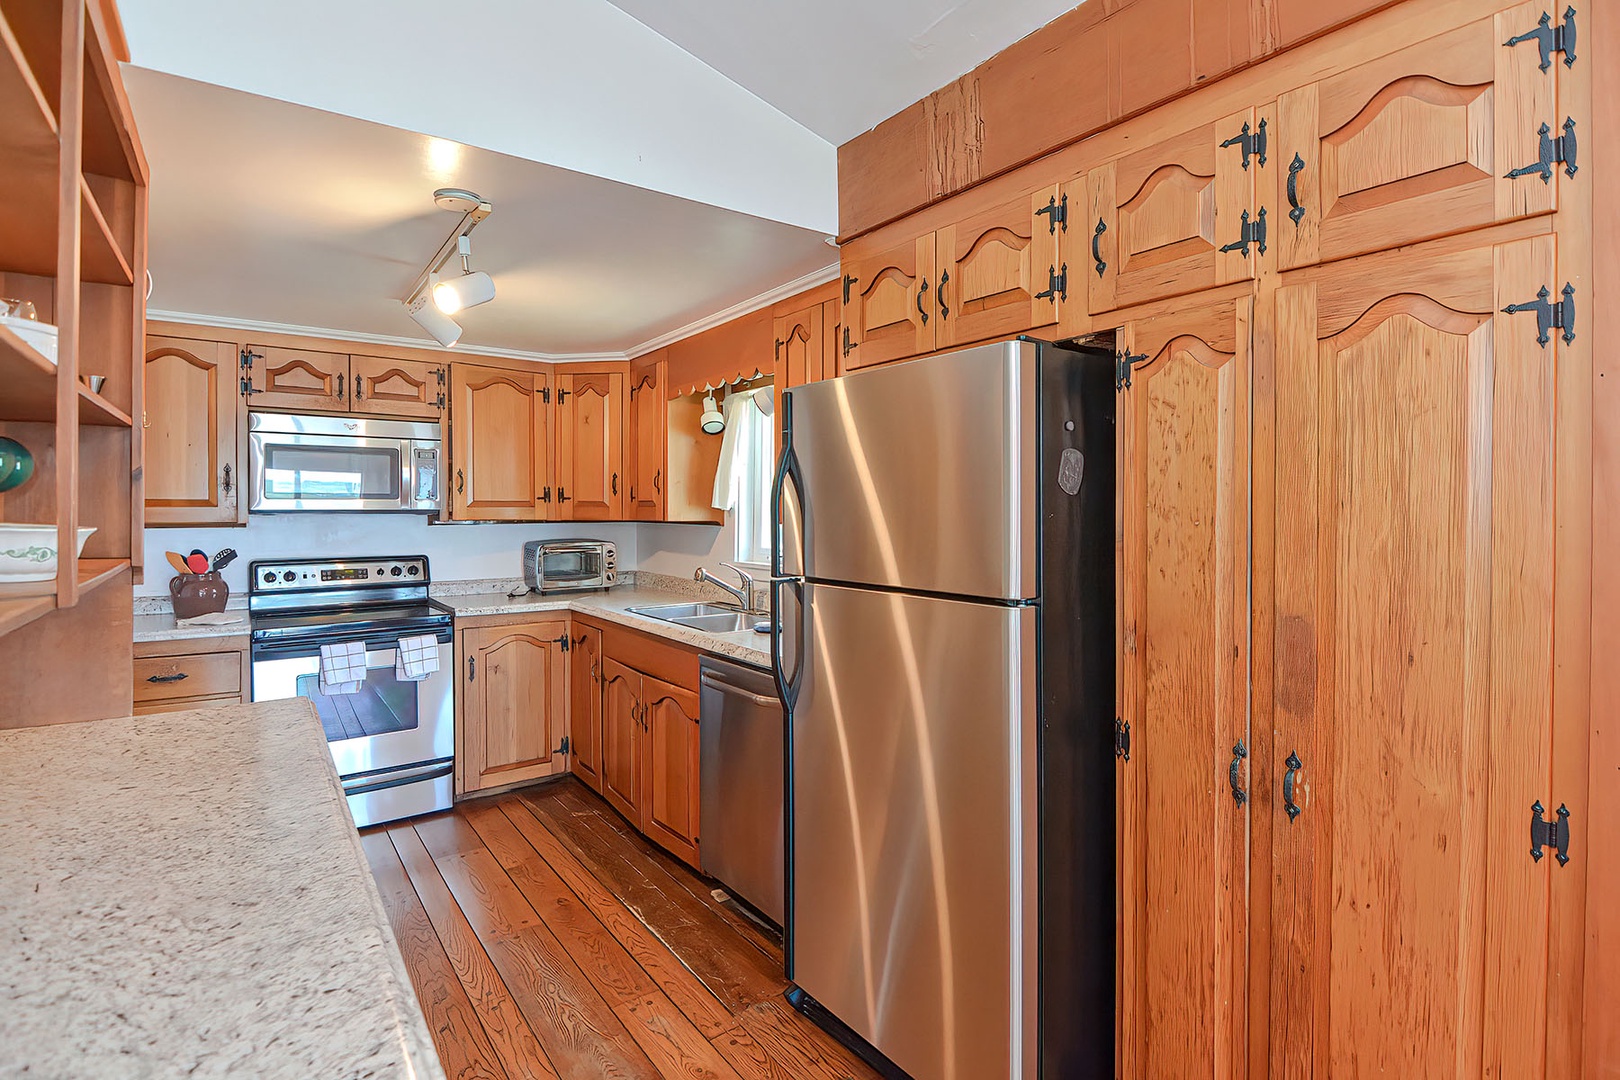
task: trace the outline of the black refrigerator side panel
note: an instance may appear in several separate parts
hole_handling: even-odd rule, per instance
[[[1113,750],[1115,687],[1115,414],[1114,356],[1102,350],[1046,348],[1042,351],[1039,400],[1040,624],[1041,715],[1040,780],[1040,1076],[1046,1080],[1112,1076],[1114,1062],[1115,928],[1115,776]]]

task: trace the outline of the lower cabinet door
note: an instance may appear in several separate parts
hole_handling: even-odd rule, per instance
[[[612,659],[603,659],[601,771],[600,793],[621,813],[639,827],[641,820],[641,809],[642,675]]]
[[[642,676],[643,732],[646,741],[642,829],[651,839],[694,867],[698,866],[699,814],[699,697],[693,691],[647,676]]]
[[[568,697],[568,668],[563,646],[570,625],[565,618],[518,625],[467,629],[461,634],[462,730],[460,735],[462,791],[473,791],[538,779],[563,771],[567,760],[559,751]]]
[[[570,659],[570,723],[571,767],[575,775],[595,791],[602,791],[602,720],[603,714],[602,631],[595,627],[575,625],[572,631],[572,649]]]

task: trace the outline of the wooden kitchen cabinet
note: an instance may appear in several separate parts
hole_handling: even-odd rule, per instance
[[[603,660],[602,711],[602,761],[600,794],[639,829],[642,819],[642,795],[644,762],[641,689],[641,674],[609,656]]]
[[[628,488],[625,457],[627,419],[626,396],[627,375],[622,370],[583,373],[567,372],[556,375],[558,449],[557,462],[557,495],[559,515],[574,520],[625,520]]]
[[[440,420],[447,400],[447,364],[435,364],[417,361],[355,355],[350,358],[351,395],[350,412],[386,417],[429,420]]]
[[[1269,151],[1263,164],[1258,153],[1245,154],[1242,140],[1244,131],[1257,138],[1261,116],[1251,108],[1153,142],[1088,171],[1082,192],[1076,182],[1065,186],[1071,210],[1066,251],[1070,270],[1069,289],[1077,302],[1083,280],[1091,313],[1104,313],[1159,299],[1192,293],[1253,276],[1260,253],[1258,241],[1242,246],[1244,227],[1259,228],[1261,207],[1254,204],[1254,177],[1277,168],[1276,158]],[[1263,222],[1269,233],[1278,229],[1275,208],[1269,208]]]
[[[244,703],[250,699],[251,673],[248,637],[242,636],[187,639],[135,643],[133,654],[133,713],[138,715]]]
[[[642,795],[642,830],[653,840],[689,864],[698,866],[699,772],[699,697],[696,691],[644,675],[641,686],[642,737],[645,754]]]
[[[1591,182],[1554,160],[1541,167],[1543,138],[1576,140],[1558,91],[1566,66],[1554,61],[1542,72],[1535,40],[1504,48],[1507,40],[1535,27],[1546,7],[1538,2],[1520,5],[1378,59],[1284,93],[1276,103],[1276,139],[1267,199],[1273,207],[1271,227],[1281,269],[1288,269],[1379,250],[1525,216],[1556,211],[1564,187]]]
[[[549,413],[545,399],[548,391],[546,370],[515,370],[458,363],[451,365],[451,472],[448,481],[451,517],[460,520],[543,521],[551,516]]]
[[[1273,828],[1271,1075],[1575,1076],[1550,1062],[1560,1038],[1549,1010],[1560,999],[1557,912],[1579,910],[1583,835],[1575,828],[1569,867],[1531,854],[1527,825],[1538,806],[1549,820],[1565,805],[1582,821],[1588,773],[1553,750],[1585,735],[1586,718],[1554,695],[1557,595],[1569,572],[1554,559],[1563,411],[1558,372],[1576,358],[1558,332],[1539,345],[1534,312],[1505,313],[1561,277],[1553,235],[1495,242],[1466,236],[1283,278],[1276,299],[1276,430],[1289,432],[1290,452],[1277,457],[1276,572],[1276,736],[1268,764],[1284,799]]]
[[[815,304],[773,319],[775,385],[778,391],[827,378],[824,368],[827,351],[825,347],[824,304]]]
[[[858,243],[844,249],[843,272],[849,284],[843,332],[849,334],[850,348],[844,359],[845,368],[853,370],[931,351],[935,346],[938,323],[933,317],[934,301],[932,290],[937,283],[934,236],[932,232],[869,253]]]
[[[232,343],[148,335],[145,354],[144,481],[146,524],[154,526],[236,524],[244,507],[238,488],[246,479],[241,453],[244,413],[238,382],[236,349]]]
[[[933,303],[939,319],[935,345],[943,348],[1029,332],[1058,322],[1069,279],[1058,253],[1060,233],[1067,238],[1067,207],[1056,184],[955,221],[936,232],[936,263],[939,275]]]
[[[248,377],[250,381],[249,408],[282,410],[292,412],[346,412],[350,409],[349,355],[291,348],[250,344],[245,347]]]
[[[630,439],[627,506],[631,520],[665,521],[667,503],[664,488],[668,431],[668,405],[664,384],[666,375],[662,361],[633,365],[629,386]]]
[[[571,640],[569,714],[570,762],[573,773],[594,790],[602,792],[603,748],[603,697],[602,634],[601,629],[575,621],[570,628]]]
[[[1119,715],[1129,754],[1116,757],[1120,995],[1117,1005],[1119,1076],[1129,1078],[1172,1076],[1238,1077],[1244,1071],[1248,853],[1248,638],[1251,339],[1251,298],[1217,304],[1197,303],[1120,327],[1119,349],[1135,361],[1120,389],[1118,429],[1121,492]]]
[[[475,626],[459,631],[458,661],[461,666],[461,720],[457,733],[458,791],[465,793],[544,778],[565,770],[568,762],[560,744],[567,727],[569,683],[568,618],[560,617],[513,625]]]

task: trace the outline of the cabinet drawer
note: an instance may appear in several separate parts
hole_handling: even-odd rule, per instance
[[[234,651],[170,656],[137,657],[134,661],[134,699],[136,703],[240,694],[242,689],[241,676],[242,658],[240,653]]]
[[[183,711],[241,704],[240,695],[227,694],[216,696],[145,701],[137,701],[133,708],[133,715],[146,715],[174,711]]]

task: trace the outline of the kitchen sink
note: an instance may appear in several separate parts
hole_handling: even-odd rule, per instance
[[[727,633],[751,630],[768,633],[769,616],[749,614],[721,604],[705,603],[659,605],[628,609],[633,613],[712,633]],[[758,631],[757,627],[766,627],[764,631]]]

